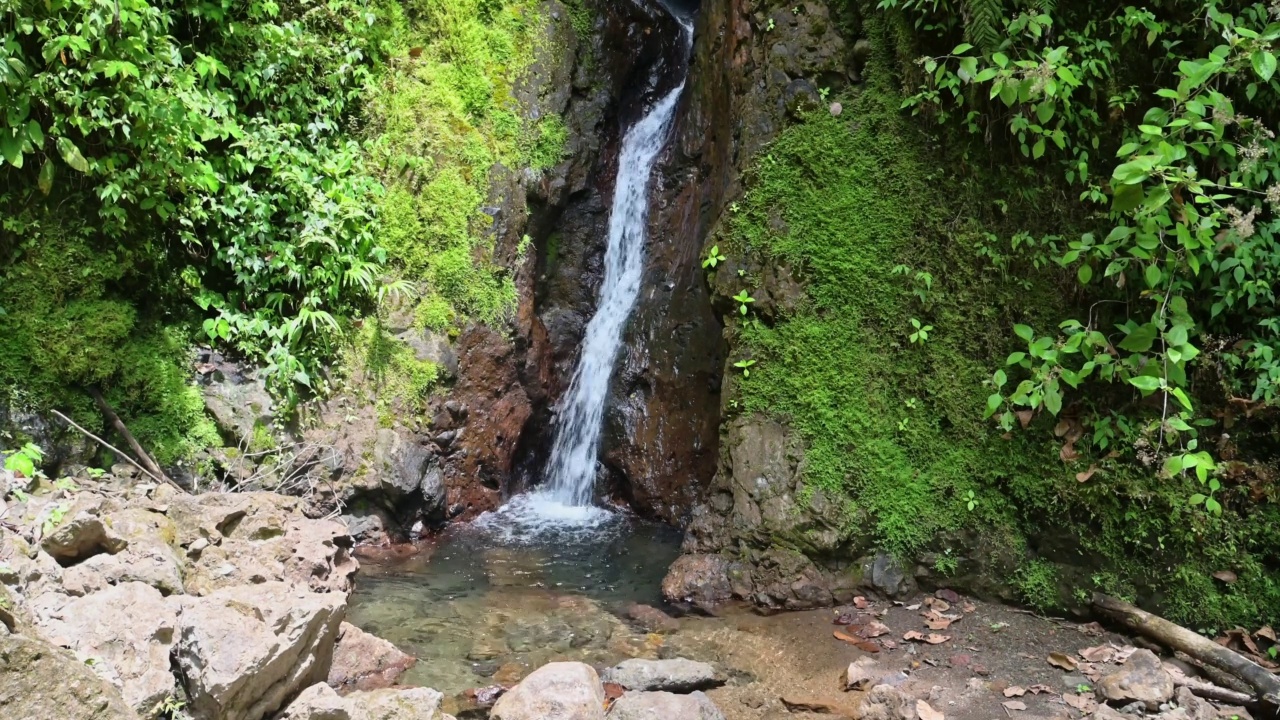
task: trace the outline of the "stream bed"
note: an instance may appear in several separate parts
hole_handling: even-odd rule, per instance
[[[632,628],[620,617],[632,602],[660,606],[660,583],[670,563],[679,555],[680,533],[670,527],[595,508],[577,509],[595,514],[548,522],[546,509],[514,505],[465,525],[456,525],[412,552],[365,555],[347,619],[358,627],[385,638],[419,660],[400,682],[436,688],[447,695],[490,684],[512,684],[534,668],[553,660],[578,660],[594,664],[612,664],[628,657],[656,657],[663,638]]]

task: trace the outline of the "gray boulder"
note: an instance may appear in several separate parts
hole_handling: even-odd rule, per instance
[[[79,598],[72,598],[60,606],[38,604],[37,629],[52,642],[72,650],[79,657],[92,663],[92,670],[120,690],[126,703],[141,715],[149,716],[158,705],[177,691],[176,684],[170,669],[170,653],[177,624],[176,602],[166,600],[158,590],[142,583],[130,582]]]
[[[604,692],[596,671],[587,664],[574,662],[559,662],[549,664],[537,669],[499,699],[490,713],[490,720],[604,720]]]
[[[609,720],[724,720],[724,715],[704,693],[696,692],[686,695],[680,695],[667,692],[627,692],[613,704],[607,716]]]
[[[101,498],[81,497],[67,510],[64,518],[41,542],[42,549],[64,567],[101,553],[118,553],[129,544],[109,528],[98,514],[102,504]]]
[[[258,585],[224,588],[202,598],[183,598],[175,656],[196,717],[223,720],[256,720],[273,715],[302,689],[325,680],[331,667],[333,650],[347,604],[343,593],[316,593],[281,582],[269,582]]]
[[[139,716],[129,707],[118,690],[70,653],[38,640],[23,636],[0,634],[0,717],[24,719],[91,720],[138,720]]]
[[[635,658],[626,660],[605,671],[603,681],[620,685],[627,690],[640,691],[659,691],[684,693],[716,686],[722,684],[711,665],[682,658],[653,660]]]
[[[443,698],[440,692],[426,688],[414,688],[353,693],[344,698],[326,684],[316,684],[305,689],[275,720],[454,720],[451,716],[445,714],[440,710]]]
[[[1126,704],[1135,701],[1144,703],[1149,710],[1155,710],[1174,696],[1175,686],[1172,678],[1156,655],[1149,650],[1139,649],[1131,655],[1120,669],[1104,677],[1098,682],[1097,687],[1103,697],[1110,702]]]

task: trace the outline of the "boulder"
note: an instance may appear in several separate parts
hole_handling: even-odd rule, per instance
[[[704,607],[712,606],[728,601],[732,596],[732,588],[729,576],[731,563],[723,556],[716,554],[699,554],[681,555],[671,566],[662,582],[662,593],[668,601],[676,603],[691,603]]]
[[[1103,697],[1110,702],[1125,704],[1136,701],[1144,703],[1149,710],[1154,710],[1174,696],[1175,686],[1172,678],[1164,668],[1158,657],[1149,650],[1139,649],[1131,655],[1120,669],[1104,677],[1098,682],[1097,687]]]
[[[859,720],[915,720],[916,714],[913,700],[898,688],[888,684],[876,684],[866,695],[860,707]]]
[[[1190,720],[1217,720],[1217,711],[1215,707],[1205,700],[1197,696],[1186,686],[1177,688],[1176,700],[1181,709],[1185,710]]]
[[[340,625],[339,635],[327,681],[330,686],[344,692],[352,690],[372,690],[389,687],[396,684],[402,674],[416,662],[415,658],[401,651],[391,643],[345,622]]]
[[[98,513],[102,503],[101,498],[79,498],[67,511],[62,522],[44,537],[41,543],[42,549],[64,567],[71,565],[101,553],[117,553],[124,549],[128,543],[108,527]]]
[[[724,715],[704,693],[696,692],[686,695],[680,695],[667,692],[627,692],[613,704],[607,716],[611,720],[724,720]]]
[[[426,688],[414,688],[353,693],[343,698],[328,685],[318,684],[306,688],[275,720],[454,720],[441,711],[442,695],[437,691]]]
[[[117,689],[96,674],[90,667],[67,652],[42,641],[18,635],[0,635],[0,717],[27,720],[138,720],[138,716],[128,705]]]
[[[587,664],[574,662],[558,662],[546,665],[536,670],[500,698],[490,713],[490,720],[603,720],[604,692],[596,671]]]
[[[306,687],[325,680],[331,667],[334,644],[347,606],[343,593],[316,593],[281,582],[269,582],[258,585],[223,588],[201,598],[183,598],[175,657],[190,700],[190,707],[195,717],[222,720],[259,720],[280,710],[288,699]]]
[[[649,605],[632,603],[625,610],[626,617],[634,626],[648,633],[667,633],[674,632],[679,629],[679,622],[668,614],[659,609]]]
[[[129,582],[82,597],[71,599],[59,607],[43,606],[36,621],[38,630],[51,641],[74,651],[79,658],[92,662],[92,670],[119,689],[126,703],[141,715],[149,716],[157,706],[178,691],[170,667],[170,653],[177,624],[176,601],[166,600],[157,589],[143,583]]]
[[[864,586],[879,592],[886,597],[893,599],[901,599],[914,593],[917,589],[914,578],[898,559],[886,552],[881,552],[872,557],[863,561],[862,577]]]
[[[181,594],[183,590],[181,562],[170,546],[155,539],[141,539],[132,542],[123,552],[115,555],[99,554],[64,570],[63,585],[68,593],[74,595],[86,595],[114,585],[133,582],[143,583],[156,589],[165,595]]]
[[[660,691],[685,693],[722,684],[711,665],[682,658],[655,660],[632,658],[624,661],[604,672],[603,682],[615,683],[628,690],[639,691]]]
[[[1126,715],[1119,712],[1104,703],[1100,703],[1097,707],[1090,715],[1091,720],[1132,720],[1132,716]]]
[[[331,687],[323,683],[310,686],[302,691],[275,720],[352,720],[348,701],[342,697]]]

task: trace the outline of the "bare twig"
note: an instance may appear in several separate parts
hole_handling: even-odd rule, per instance
[[[114,453],[118,456],[123,458],[153,479],[159,482],[165,482],[185,493],[186,490],[167,477],[163,476],[158,477],[127,454],[85,429],[57,410],[51,410],[51,412],[75,429]]]

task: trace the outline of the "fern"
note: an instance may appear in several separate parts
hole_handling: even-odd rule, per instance
[[[1004,22],[1004,10],[1002,0],[963,0],[963,12],[965,20],[965,36],[969,42],[984,52],[994,51],[1000,44]]]

